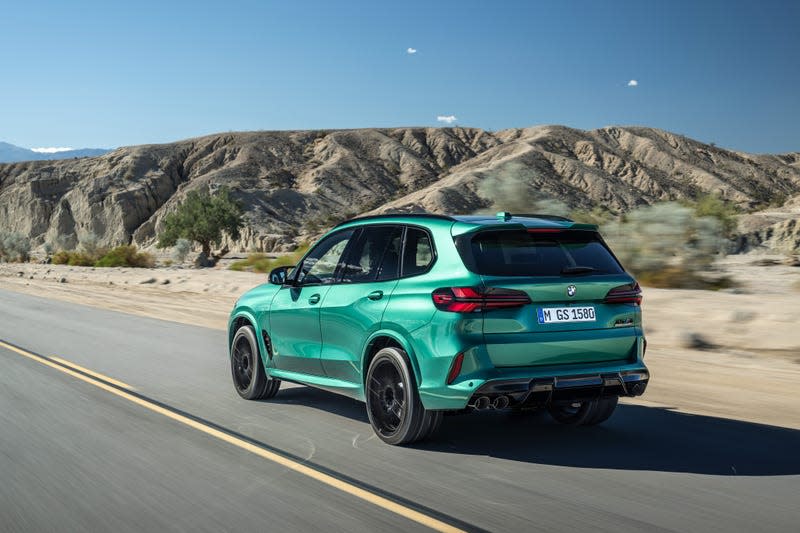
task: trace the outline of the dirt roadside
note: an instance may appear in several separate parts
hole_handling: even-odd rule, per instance
[[[764,259],[736,255],[718,264],[739,283],[739,288],[725,292],[646,288],[643,309],[648,341],[647,361],[652,373],[651,383],[645,396],[624,402],[674,409],[683,412],[800,429],[800,272],[800,268],[780,265],[763,266]],[[265,275],[217,269],[196,270],[172,267],[151,269],[97,268],[26,264],[0,264],[0,288],[144,316],[224,330],[230,310],[241,293],[265,281]]]

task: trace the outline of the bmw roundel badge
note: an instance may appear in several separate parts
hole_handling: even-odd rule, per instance
[[[569,285],[566,290],[567,294],[569,297],[573,297],[576,293],[577,290],[575,285]]]

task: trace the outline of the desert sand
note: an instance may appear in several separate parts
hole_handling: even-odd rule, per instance
[[[737,288],[720,291],[658,289],[645,287],[643,309],[648,345],[646,360],[652,374],[651,384],[643,397],[624,401],[631,403],[668,408],[684,412],[800,429],[800,268],[779,264],[779,258],[744,255],[728,257],[715,265],[738,282]],[[229,312],[240,294],[266,280],[266,275],[226,270],[225,263],[214,269],[171,267],[148,269],[72,267],[67,265],[0,264],[0,288],[139,315],[224,330]]]

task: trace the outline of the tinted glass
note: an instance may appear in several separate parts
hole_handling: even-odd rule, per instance
[[[398,277],[400,251],[402,238],[402,228],[397,226],[376,226],[365,228],[348,255],[347,263],[343,269],[342,282],[380,281],[393,279]]]
[[[464,260],[472,270],[480,274],[502,276],[553,276],[579,274],[615,274],[623,272],[623,269],[594,232],[584,231],[568,231],[550,234],[521,231],[491,231],[480,233],[472,238],[469,247],[459,246],[462,256],[468,250],[472,257]]]
[[[415,228],[407,228],[406,242],[403,260],[403,276],[412,276],[426,271],[432,262],[434,257],[432,244],[429,236],[425,231]]]
[[[332,283],[334,280],[334,276],[342,255],[348,243],[354,232],[353,230],[344,230],[328,237],[315,246],[303,261],[298,273],[297,282],[301,284]]]

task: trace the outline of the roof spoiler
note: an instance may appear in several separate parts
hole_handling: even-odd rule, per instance
[[[496,218],[508,221],[515,217],[522,218],[536,218],[546,220],[558,221],[565,222],[574,222],[572,219],[565,217],[557,215],[541,214],[525,214],[519,213],[499,212],[496,214]]]

